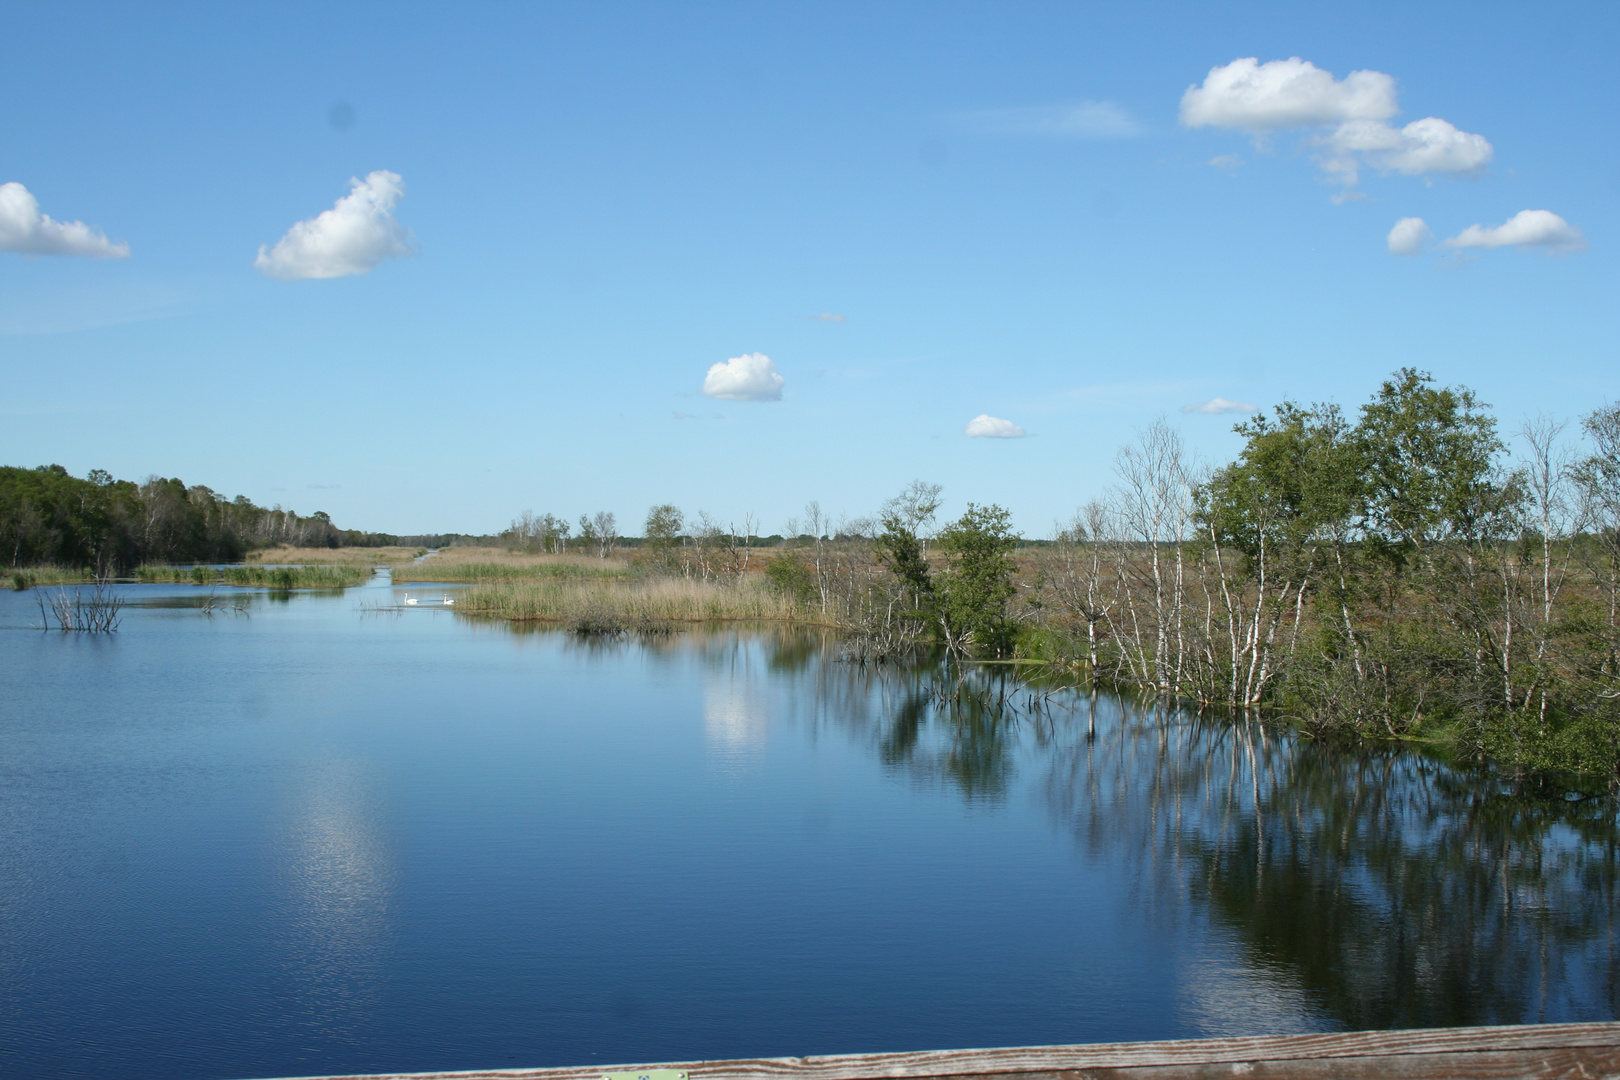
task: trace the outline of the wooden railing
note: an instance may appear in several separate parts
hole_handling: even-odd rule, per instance
[[[1330,1080],[1460,1078],[1541,1078],[1620,1079],[1620,1023],[1585,1023],[1366,1032],[810,1057],[705,1061],[652,1065],[394,1074],[321,1080],[559,1080],[633,1080],[660,1071],[655,1080],[719,1080],[970,1080],[1204,1080],[1216,1077],[1244,1077],[1253,1080]]]

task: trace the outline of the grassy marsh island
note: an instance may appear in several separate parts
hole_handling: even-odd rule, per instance
[[[476,585],[458,597],[457,606],[460,613],[519,621],[556,623],[587,632],[657,627],[681,623],[753,621],[787,621],[820,622],[801,604],[777,591],[761,578],[724,582],[672,577],[646,577],[631,579],[596,579],[557,577]]]

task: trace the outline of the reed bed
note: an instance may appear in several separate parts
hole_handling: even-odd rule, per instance
[[[189,584],[210,585],[219,583],[219,571],[210,566],[199,566],[188,568],[158,564],[137,566],[133,575],[137,582],[143,584]]]
[[[80,568],[73,568],[51,565],[10,567],[0,571],[0,580],[15,591],[22,591],[38,586],[90,583],[94,578],[90,571]]]
[[[790,598],[774,593],[762,582],[745,581],[736,585],[665,577],[624,581],[554,578],[475,585],[457,600],[457,611],[517,621],[554,622],[594,633],[623,629],[650,629],[680,623],[732,621],[784,621],[805,619],[805,610]]]
[[[221,569],[205,566],[186,568],[162,565],[137,567],[135,579],[142,584],[169,584],[222,585],[267,588],[281,590],[306,589],[341,589],[361,584],[371,575],[371,569],[366,566],[296,566],[270,567],[253,565],[228,567]]]
[[[278,567],[239,566],[228,568],[222,572],[222,583],[230,585],[267,587],[274,589],[342,589],[360,584],[370,577],[370,568],[363,566],[300,566]]]

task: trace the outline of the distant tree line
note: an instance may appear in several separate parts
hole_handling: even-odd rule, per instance
[[[144,562],[231,562],[256,549],[283,544],[306,547],[380,546],[398,542],[399,537],[337,528],[323,511],[304,516],[279,507],[260,507],[242,495],[231,499],[203,485],[188,485],[176,478],[151,477],[140,483],[115,479],[104,470],[92,470],[86,478],[74,478],[60,464],[34,468],[0,467],[0,559],[18,567],[52,564],[109,574],[125,571]]]
[[[556,514],[525,511],[497,536],[447,535],[444,543],[495,544],[511,550],[535,554],[581,552],[607,558],[621,548],[650,551],[659,560],[689,576],[715,577],[714,568],[703,570],[705,552],[720,546],[738,549],[785,546],[811,546],[817,542],[860,540],[872,524],[869,519],[846,519],[836,524],[821,518],[815,523],[836,529],[833,534],[821,535],[795,531],[801,523],[797,518],[788,523],[794,534],[759,536],[753,515],[746,515],[740,530],[734,522],[723,524],[702,511],[690,519],[673,504],[661,504],[650,509],[641,535],[619,535],[616,515],[605,511],[579,517],[576,523]],[[1019,541],[1038,547],[1050,541]],[[677,551],[688,548],[694,549],[683,557]]]
[[[538,514],[527,510],[499,535],[498,541],[511,550],[533,553],[561,553],[570,550],[582,550],[604,559],[611,555],[620,541],[615,515],[610,512],[598,512],[593,516],[581,515],[578,520],[578,534],[571,536],[574,527],[568,520],[549,513]]]

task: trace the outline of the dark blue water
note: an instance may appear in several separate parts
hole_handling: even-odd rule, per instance
[[[0,594],[0,1076],[222,1078],[561,1065],[1183,1037],[1328,1029],[1615,1018],[1619,1001],[1614,805],[1522,800],[1484,778],[1408,751],[1340,751],[1264,729],[1062,693],[1043,703],[983,672],[961,689],[931,671],[851,666],[819,635],[727,629],[607,643],[474,623],[443,609],[386,610],[397,593],[381,587],[281,599],[253,592],[243,611],[197,609],[198,588],[148,586],[113,636],[41,632],[33,593]]]

